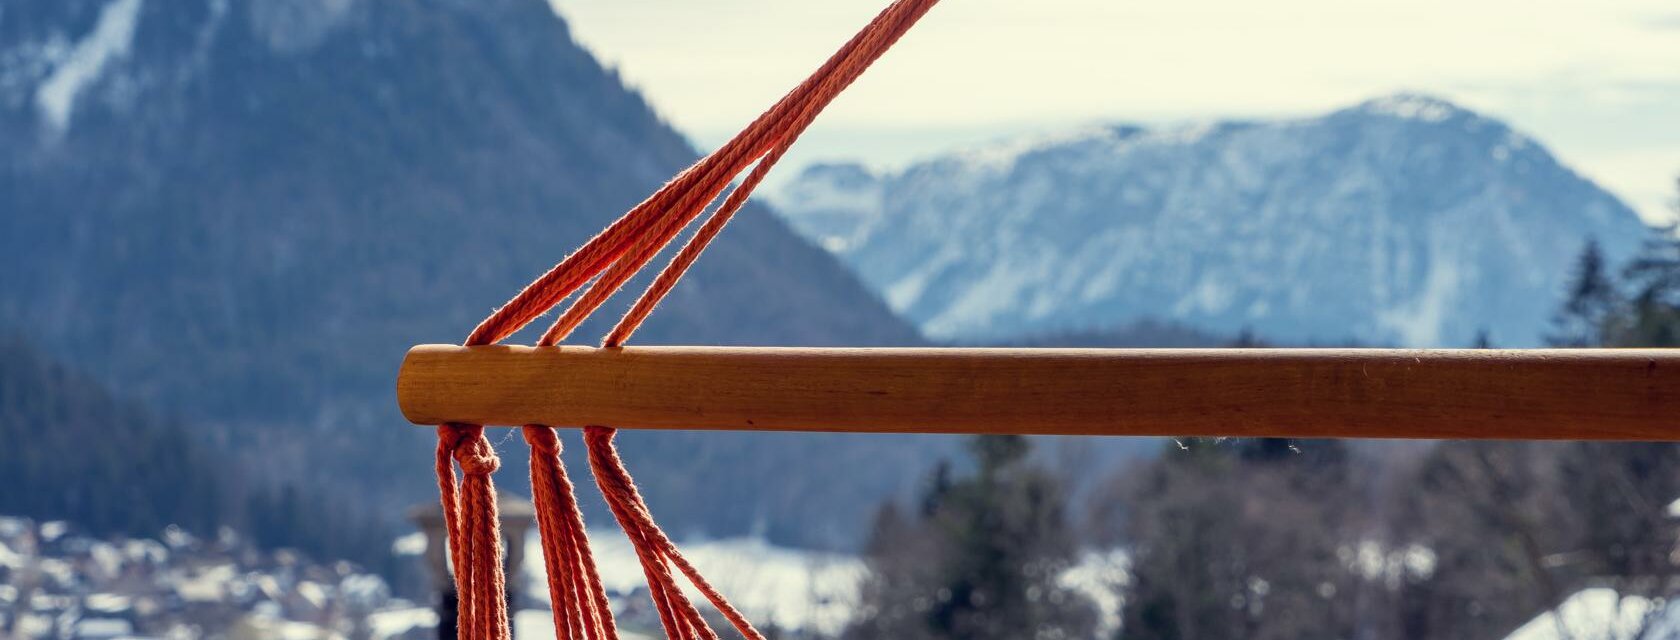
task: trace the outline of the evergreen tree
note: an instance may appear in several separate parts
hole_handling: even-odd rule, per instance
[[[1405,637],[1502,637],[1518,625],[1556,605],[1571,591],[1568,587],[1576,577],[1550,559],[1567,550],[1568,529],[1584,525],[1559,506],[1555,445],[1516,441],[1446,441],[1429,450],[1404,477],[1395,501],[1394,535],[1397,540],[1430,551],[1431,569],[1423,575],[1408,575],[1395,610]]]
[[[1676,568],[1670,558],[1676,532],[1666,516],[1666,507],[1680,496],[1680,444],[1669,442],[1633,443],[1607,442],[1571,442],[1562,445],[1558,453],[1559,479],[1557,495],[1563,511],[1582,526],[1574,527],[1569,546],[1576,554],[1585,554],[1586,570],[1596,575],[1649,578],[1673,576]]]
[[[1640,252],[1624,270],[1623,275],[1628,287],[1634,292],[1632,301],[1623,308],[1621,330],[1604,342],[1611,346],[1680,347],[1680,226],[1672,224],[1654,230]],[[1676,213],[1680,213],[1680,195],[1674,204]],[[1676,188],[1680,192],[1680,179],[1676,179]]]
[[[980,436],[971,441],[970,453],[976,466],[972,476],[952,478],[948,467],[936,476],[921,500],[922,512],[908,518],[891,502],[879,510],[867,551],[871,575],[864,585],[857,619],[844,635],[849,638],[946,639],[1088,638],[1096,617],[1089,601],[1061,585],[1059,578],[1074,562],[1076,547],[1067,522],[1062,484],[1028,459],[1030,443],[1022,436]]]
[[[1477,349],[1491,349],[1495,347],[1489,330],[1485,327],[1479,329],[1472,344],[1472,348]]]
[[[1312,476],[1312,480],[1319,480],[1322,474],[1339,474],[1346,465],[1348,454],[1344,441],[1332,439],[1245,438],[1235,440],[1231,446],[1240,461],[1255,464],[1283,464],[1299,466],[1298,475]]]
[[[1251,638],[1353,637],[1360,622],[1353,605],[1362,601],[1361,585],[1339,555],[1345,547],[1360,488],[1347,471],[1351,456],[1341,441],[1264,438],[1227,441],[1200,439],[1175,442],[1157,460],[1139,467],[1119,480],[1100,501],[1124,508],[1098,511],[1100,523],[1131,551],[1131,582],[1124,588],[1123,638],[1172,640]]]
[[[1266,346],[1258,337],[1250,326],[1245,326],[1231,342],[1229,345],[1232,348],[1254,348]]]
[[[1548,344],[1557,347],[1590,347],[1604,344],[1620,302],[1620,296],[1610,276],[1602,251],[1597,241],[1589,238],[1577,260],[1565,301],[1552,320],[1553,330],[1547,337]]]
[[[1622,312],[1622,329],[1605,342],[1613,346],[1680,347],[1680,238],[1674,225],[1654,230],[1639,254],[1626,268],[1623,275],[1635,295]]]

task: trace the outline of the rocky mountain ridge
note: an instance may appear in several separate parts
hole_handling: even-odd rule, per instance
[[[1634,212],[1613,196],[1560,163],[1538,142],[1494,119],[1428,96],[1399,93],[1316,117],[1264,122],[1222,122],[1155,129],[1120,124],[1010,140],[927,159],[899,171],[875,173],[855,163],[813,166],[777,194],[778,209],[801,232],[847,261],[890,304],[936,340],[981,341],[1118,326],[1150,318],[1228,335],[1248,330],[1268,339],[1294,344],[1351,342],[1413,346],[1468,346],[1485,329],[1500,346],[1538,345],[1574,258],[1589,238],[1596,238],[1614,260],[1631,255],[1647,231]]]

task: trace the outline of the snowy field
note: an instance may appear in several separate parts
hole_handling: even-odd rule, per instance
[[[682,546],[685,555],[717,587],[757,624],[833,635],[844,629],[856,604],[858,589],[867,572],[863,560],[851,555],[778,547],[755,537],[693,541]],[[1105,629],[1117,629],[1119,604],[1113,587],[1125,579],[1125,556],[1119,552],[1087,554],[1082,562],[1063,576],[1068,586],[1088,595],[1099,607]],[[618,532],[592,532],[591,539],[604,583],[614,598],[615,609],[623,606],[626,596],[646,597],[636,591],[644,586],[643,573],[630,545]],[[528,541],[525,562],[528,591],[535,599],[546,597],[545,576],[538,539],[533,535]],[[699,593],[688,587],[688,595],[699,600]]]
[[[756,624],[829,635],[838,634],[849,622],[866,569],[863,559],[851,555],[780,547],[754,537],[691,541],[682,545],[685,555]],[[1505,640],[1680,640],[1680,608],[1637,596],[1624,597],[1607,588],[1589,588],[1573,594],[1555,611],[1541,614],[1509,635]],[[1118,630],[1120,604],[1117,587],[1125,583],[1127,558],[1122,551],[1090,552],[1062,577],[1065,584],[1093,599],[1101,613],[1098,637],[1109,637]],[[590,536],[600,571],[616,610],[645,597],[643,573],[630,545],[617,531],[595,532]],[[410,630],[435,626],[437,617],[429,607],[384,611],[373,615],[369,622],[375,638],[395,637]],[[534,535],[528,538],[524,566],[527,595],[538,602],[546,599],[546,581],[539,542]],[[518,638],[544,638],[553,634],[547,610],[529,609],[518,612],[513,623]],[[698,592],[688,587],[690,597],[700,599]],[[417,540],[406,539],[403,546],[413,547]],[[643,637],[631,633],[622,637],[633,640]]]
[[[1680,607],[1665,606],[1662,602],[1636,596],[1623,596],[1609,588],[1590,588],[1575,593],[1553,612],[1544,613],[1512,633],[1506,640],[1680,640]]]
[[[779,547],[758,539],[736,538],[702,541],[681,545],[685,555],[708,579],[757,624],[830,633],[838,632],[846,623],[856,598],[856,591],[865,571],[862,561],[852,556]],[[604,584],[613,598],[615,610],[625,606],[627,597],[644,598],[636,590],[645,587],[643,572],[629,542],[616,531],[592,531],[590,538]],[[528,593],[536,600],[547,599],[546,579],[539,541],[535,535],[528,538],[524,565]],[[690,587],[687,594],[699,601],[702,597]]]

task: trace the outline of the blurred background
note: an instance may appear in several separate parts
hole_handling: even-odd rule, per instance
[[[436,638],[441,590],[430,430],[405,425],[392,394],[395,368],[410,344],[458,341],[494,306],[773,102],[882,7],[876,1],[342,0],[0,0],[0,637]],[[1575,3],[1280,0],[1274,3],[946,0],[824,115],[640,334],[639,344],[812,345],[1595,347],[1680,344],[1680,10],[1664,0]],[[1038,438],[625,432],[621,447],[656,515],[724,592],[776,638],[1359,638],[1616,639],[1679,637],[1680,447],[1670,444]],[[591,487],[581,497],[623,625],[632,634],[658,634],[634,558]],[[538,553],[513,554],[520,636],[550,634]],[[509,506],[526,490],[523,443],[497,433]],[[604,319],[577,332],[585,344],[604,332]]]

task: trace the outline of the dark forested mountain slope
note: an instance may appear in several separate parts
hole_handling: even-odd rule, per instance
[[[163,417],[51,359],[16,336],[0,334],[0,443],[0,514],[47,520],[69,520],[93,535],[157,535],[167,527],[176,525],[196,535],[215,536],[226,526],[269,547],[296,548],[324,558],[356,557],[379,569],[402,569],[385,562],[394,528],[339,494],[319,488],[307,490],[242,473],[181,421]]]
[[[59,366],[12,336],[0,336],[0,443],[0,514],[75,520],[97,533],[155,534],[169,523],[203,533],[224,521],[225,495],[235,490],[207,447],[189,437],[178,425],[159,420],[133,403],[119,399],[95,382]]]
[[[126,394],[205,424],[252,471],[333,486],[394,511],[429,494],[428,434],[402,426],[391,392],[395,368],[408,344],[459,340],[486,312],[696,156],[690,146],[576,43],[543,0],[22,0],[0,6],[0,303],[0,322]],[[917,473],[927,450],[907,440],[822,436],[630,435],[627,449],[648,482],[651,502],[674,516],[676,528],[728,533],[767,519],[803,539],[803,530],[850,530],[883,490]],[[748,207],[638,337],[644,343],[876,345],[914,343],[919,339],[829,256],[800,240],[761,208]],[[814,454],[834,465],[876,464],[879,472],[832,475],[802,487],[780,481],[810,468]],[[517,487],[523,446],[506,446],[504,484]],[[579,335],[599,335],[600,321]]]

